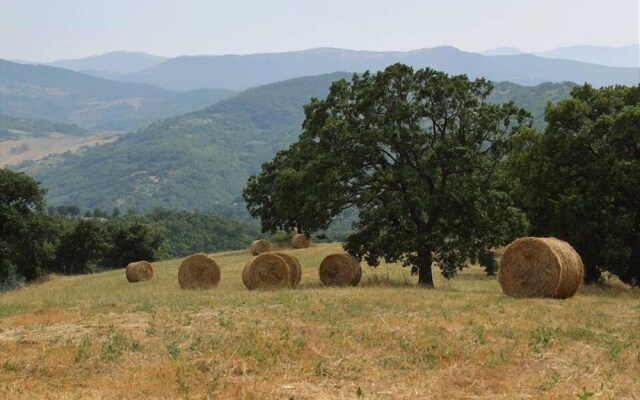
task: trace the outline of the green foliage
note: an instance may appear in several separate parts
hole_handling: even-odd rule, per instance
[[[597,281],[602,271],[609,271],[628,284],[640,286],[640,86],[628,87],[617,86],[598,89],[585,85],[572,90],[572,98],[549,106],[546,111],[547,127],[543,134],[530,130],[520,132],[514,139],[517,149],[509,163],[509,169],[514,181],[514,194],[520,207],[526,212],[532,224],[530,229],[534,235],[555,236],[568,241],[580,254],[585,265],[588,281]]]
[[[85,274],[95,271],[102,261],[106,253],[109,249],[109,245],[103,224],[96,220],[91,219],[89,220],[79,220],[72,229],[63,234],[56,251],[53,271],[58,273],[67,274]]]
[[[0,139],[16,139],[20,138],[25,134],[36,137],[43,136],[53,132],[76,136],[83,136],[89,134],[86,130],[76,125],[66,124],[40,120],[33,120],[13,117],[8,115],[0,114]]]
[[[382,257],[388,262],[400,261],[418,271],[420,283],[432,286],[431,265],[433,260],[439,265],[444,276],[451,277],[472,258],[486,264],[489,249],[507,242],[524,229],[526,222],[505,191],[507,185],[499,167],[510,148],[509,136],[529,120],[529,114],[512,103],[493,105],[485,101],[494,86],[483,79],[471,81],[465,76],[451,76],[429,69],[415,71],[406,65],[396,64],[377,74],[354,75],[350,83],[343,79],[333,83],[325,100],[314,99],[305,106],[304,130],[299,141],[264,165],[260,175],[251,177],[243,193],[251,216],[260,217],[263,231],[289,230],[294,228],[307,233],[327,228],[336,216],[354,206],[358,211],[358,219],[345,247],[350,253],[376,267]],[[489,264],[488,270],[495,270],[495,264]]]
[[[15,283],[21,278],[11,277],[14,273],[23,277],[28,281],[36,279],[43,274],[48,261],[53,257],[53,242],[55,234],[50,217],[43,213],[45,190],[41,189],[35,180],[22,173],[17,173],[4,169],[0,169],[0,282],[6,281]]]
[[[150,261],[154,261],[162,258],[165,254],[166,242],[166,232],[163,227],[155,224],[147,224],[134,221],[133,222],[115,219],[109,222],[106,228],[110,246],[105,257],[104,263],[112,268],[123,268],[129,263],[142,260]]]
[[[291,241],[293,236],[293,232],[281,231],[279,231],[275,233],[269,238],[269,241],[273,244],[281,246],[287,246],[291,244]]]
[[[538,129],[544,129],[545,125],[545,121],[544,116],[547,103],[556,103],[561,100],[568,98],[572,89],[577,85],[571,82],[555,83],[548,82],[533,86],[523,86],[508,82],[495,83],[495,88],[487,98],[491,102],[497,104],[512,101],[519,106],[524,108],[532,114],[533,118],[533,126]]]
[[[159,208],[144,216],[144,220],[165,227],[167,236],[167,257],[180,257],[199,252],[211,252],[244,248],[260,234],[256,226],[237,221],[222,218],[214,214],[195,211],[181,211]]]

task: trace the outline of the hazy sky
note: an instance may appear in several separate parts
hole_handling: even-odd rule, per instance
[[[141,51],[167,56],[190,54],[240,54],[297,50],[318,47],[336,47],[361,50],[407,50],[451,44],[464,50],[477,51],[503,46],[514,46],[526,51],[546,50],[555,47],[578,44],[618,46],[639,43],[639,0],[339,0],[308,1],[303,0],[0,0],[0,58],[47,61],[64,58],[75,58],[117,50]]]

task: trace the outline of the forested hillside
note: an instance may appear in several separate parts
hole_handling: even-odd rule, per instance
[[[206,107],[235,93],[228,90],[205,89],[184,93],[180,93],[145,84],[118,82],[86,75],[65,69],[47,66],[21,64],[0,60],[0,109],[2,113],[21,118],[52,121],[58,123],[75,124],[92,131],[109,130],[127,131],[143,127],[158,119],[182,114]]]
[[[87,134],[87,130],[72,124],[57,123],[43,120],[35,120],[13,117],[8,115],[0,114],[0,141],[8,139],[18,139],[26,136],[35,137],[44,136],[51,133],[59,133],[76,136],[82,136]]]
[[[247,216],[240,193],[250,175],[256,173],[263,162],[272,158],[278,150],[285,148],[298,137],[304,116],[302,106],[313,97],[325,97],[331,82],[351,75],[339,73],[291,80],[252,89],[200,111],[157,122],[135,134],[124,136],[114,143],[89,149],[82,153],[50,157],[42,161],[22,164],[19,168],[40,180],[49,189],[47,200],[51,205],[76,204],[84,208],[134,207],[141,210],[151,210],[158,206],[170,208],[212,210],[227,216]],[[530,88],[510,83],[498,83],[490,101],[513,100],[531,110],[540,126],[545,104],[567,96],[573,84],[546,84]]]

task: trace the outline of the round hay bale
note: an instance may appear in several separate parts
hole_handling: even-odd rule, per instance
[[[581,259],[577,252],[566,242],[553,238],[524,237],[514,241],[505,249],[501,259],[498,274],[498,280],[505,294],[515,297],[540,297],[565,299],[574,295],[583,281],[584,275],[584,267]]]
[[[254,258],[245,268],[247,272],[242,271],[244,276],[246,273],[246,279],[243,275],[243,281],[246,280],[245,286],[250,290],[257,289],[271,289],[290,286],[291,278],[291,273],[289,267],[283,258],[273,253],[263,253]]]
[[[221,272],[219,266],[213,259],[202,253],[196,253],[184,259],[179,267],[178,276],[179,284],[182,289],[207,289],[217,286],[221,277]]]
[[[152,265],[146,261],[141,261],[128,264],[125,271],[126,278],[128,282],[132,283],[149,280],[153,278],[154,272]]]
[[[264,239],[260,239],[260,240],[253,241],[250,247],[250,251],[252,255],[256,255],[256,256],[260,254],[269,252],[271,251],[271,247],[270,242]]]
[[[297,286],[300,283],[302,271],[301,270],[301,265],[299,261],[295,256],[289,255],[285,253],[279,252],[275,252],[275,254],[281,257],[286,262],[289,267],[290,271],[290,285],[293,287]]]
[[[297,234],[293,236],[292,241],[292,245],[294,249],[308,248],[310,245],[310,241],[308,237],[304,234]]]
[[[331,286],[338,286],[357,285],[359,282],[361,277],[362,271],[359,264],[355,258],[348,254],[332,254],[327,256],[326,256],[320,264],[319,273],[321,281],[326,285]]]

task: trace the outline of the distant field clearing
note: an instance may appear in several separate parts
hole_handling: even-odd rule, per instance
[[[154,279],[129,285],[124,269],[86,276],[52,277],[49,281],[0,295],[0,398],[59,399],[94,398],[347,399],[419,399],[476,398],[481,399],[562,398],[573,399],[593,393],[592,399],[635,399],[640,391],[640,290],[613,283],[603,288],[583,287],[568,300],[516,299],[505,296],[495,278],[486,277],[479,267],[470,268],[448,282],[434,269],[436,290],[415,288],[416,278],[397,265],[382,265],[374,270],[363,264],[361,287],[325,287],[318,278],[318,268],[325,255],[342,252],[339,243],[284,251],[299,258],[303,277],[297,289],[246,290],[240,275],[252,256],[248,250],[209,255],[220,265],[221,281],[214,290],[181,290],[178,281],[179,259],[154,263]]]
[[[50,154],[59,154],[67,151],[74,152],[78,151],[82,146],[91,146],[113,142],[123,133],[121,132],[106,132],[90,136],[74,136],[57,133],[53,133],[43,137],[28,137],[24,139],[0,141],[0,167],[17,164],[24,161],[31,160],[38,160],[43,158]]]

